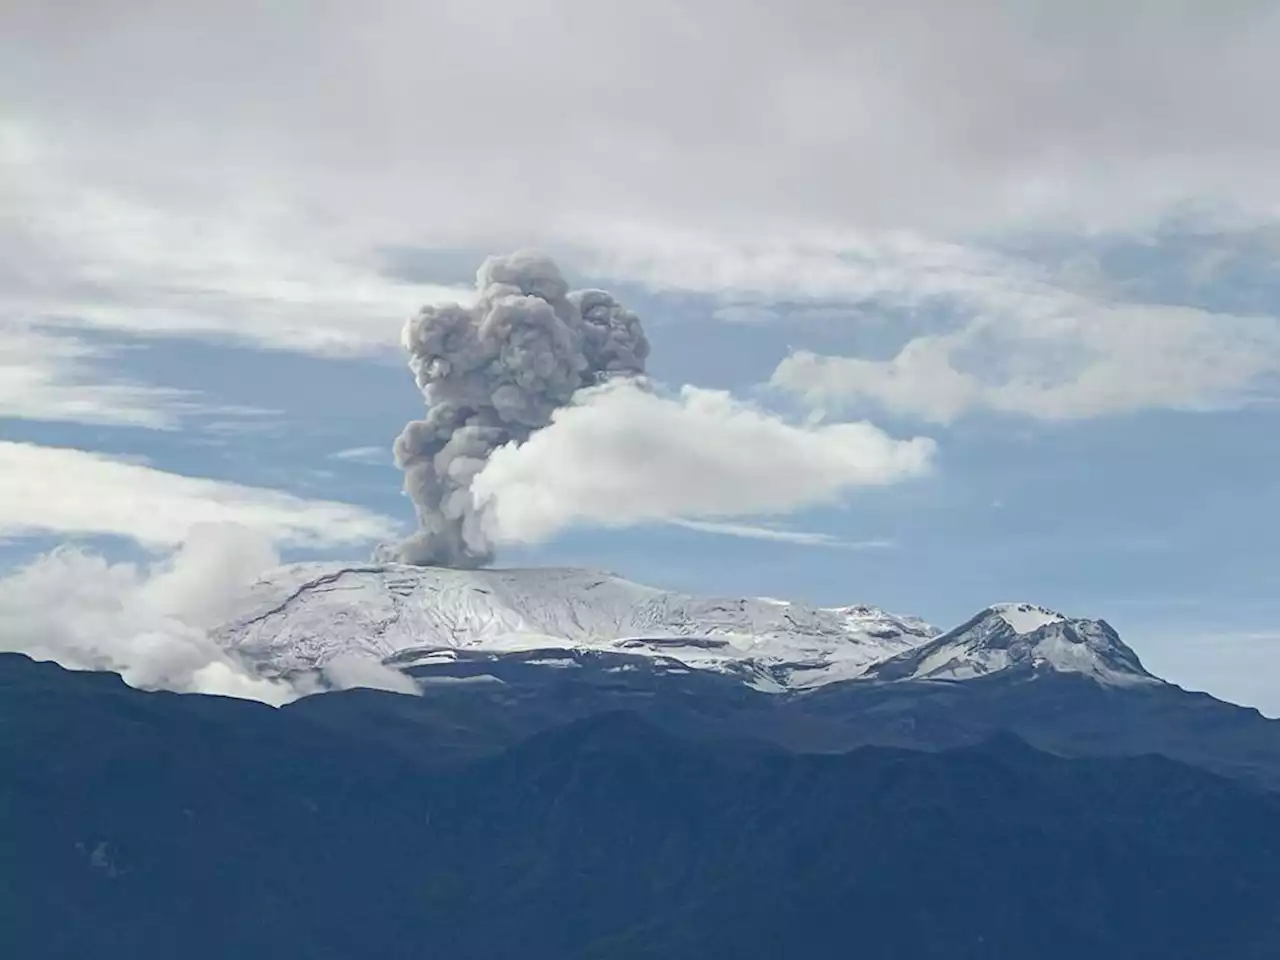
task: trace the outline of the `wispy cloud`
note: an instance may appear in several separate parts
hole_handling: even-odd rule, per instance
[[[96,181],[63,152],[53,149],[26,130],[0,125],[0,209],[7,213],[0,227],[0,254],[4,254],[0,311],[25,323],[54,323],[139,334],[229,339],[302,353],[337,355],[394,349],[404,320],[426,302],[467,298],[469,291],[402,281],[382,274],[366,240],[352,241],[301,207],[292,207],[250,189],[230,200],[187,193],[180,200]]]
[[[780,363],[771,383],[833,413],[864,403],[942,424],[978,408],[1047,419],[1074,419],[1147,409],[1245,405],[1273,398],[1280,369],[1280,320],[1276,316],[1221,313],[1186,305],[1109,298],[1109,285],[1096,277],[1079,289],[1069,285],[1071,278],[1022,258],[901,234],[887,237],[852,233],[811,238],[776,236],[756,243],[733,240],[707,233],[669,236],[622,230],[595,252],[596,268],[607,274],[637,277],[657,288],[699,291],[725,299],[732,318],[744,310],[757,322],[788,318],[798,302],[839,301],[858,306],[844,321],[858,324],[863,311],[888,308],[908,312],[918,326],[927,317],[933,329],[910,338],[889,360],[797,352]],[[779,300],[792,303],[782,311],[769,306]]]
[[[397,525],[388,518],[361,507],[331,501],[306,499],[280,491],[170,473],[121,458],[83,450],[0,441],[0,536],[51,534],[65,537],[111,535],[132,539],[151,548],[181,544],[194,524],[231,523],[263,532],[276,542],[303,546],[349,546],[394,537]]]
[[[185,391],[129,382],[112,375],[105,367],[112,355],[111,349],[90,343],[70,333],[32,327],[0,317],[0,417],[23,419],[170,429],[176,427],[184,415],[202,409],[195,396]]]
[[[339,450],[329,455],[331,459],[335,459],[377,466],[390,465],[392,461],[389,448],[382,446],[363,446]]]
[[[910,317],[914,333],[891,359],[822,355],[802,350],[781,361],[770,383],[803,399],[816,409],[836,413],[865,404],[943,424],[973,410],[992,410],[1044,419],[1077,419],[1143,410],[1243,406],[1275,397],[1280,376],[1280,318],[1272,314],[1241,315],[1164,302],[1131,301],[1098,277],[1073,286],[1071,276],[1021,257],[900,233],[889,235],[852,232],[744,240],[707,231],[657,232],[621,224],[601,236],[587,259],[603,275],[638,279],[658,289],[697,291],[723,299],[722,318],[781,323],[807,304],[845,303],[844,318],[832,315],[832,323],[862,324],[866,314],[890,309]]]
[[[201,430],[212,432],[223,430],[238,432],[262,429],[264,417],[275,411],[238,405],[214,403],[197,392],[128,380],[111,369],[124,347],[98,338],[89,339],[65,327],[28,324],[0,313],[0,418],[173,430],[199,417]]]
[[[847,540],[830,534],[740,523],[710,521],[691,519],[673,519],[666,522],[672,525],[695,531],[718,535],[822,547],[856,550],[890,549],[896,546],[895,541],[884,539],[860,540]]]

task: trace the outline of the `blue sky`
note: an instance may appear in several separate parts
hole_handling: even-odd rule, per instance
[[[1079,16],[1058,40],[1036,28],[1041,13],[970,4],[967,39],[942,50],[934,30],[833,5],[834,34],[764,3],[714,55],[694,56],[666,23],[561,4],[564,22],[615,41],[624,66],[672,43],[667,75],[638,90],[621,70],[594,74],[596,87],[559,65],[533,76],[519,112],[466,63],[395,60],[409,28],[467,36],[484,27],[457,10],[387,2],[357,50],[342,11],[309,18],[287,4],[269,21],[236,4],[199,26],[214,52],[256,36],[302,78],[289,84],[252,57],[234,71],[211,56],[173,57],[198,24],[127,4],[114,9],[105,41],[89,50],[95,13],[70,26],[23,9],[13,26],[23,50],[0,48],[16,98],[0,114],[0,471],[0,565],[15,568],[64,541],[87,543],[110,558],[154,557],[180,544],[190,523],[219,518],[262,527],[286,557],[366,557],[374,544],[413,526],[389,446],[423,404],[396,341],[415,305],[465,296],[483,255],[534,245],[554,255],[574,285],[606,287],[642,317],[653,347],[648,370],[667,397],[686,385],[726,393],[797,436],[825,425],[866,420],[895,441],[927,436],[936,444],[927,469],[832,481],[818,497],[787,490],[777,471],[744,467],[741,484],[774,483],[777,508],[738,515],[687,512],[673,495],[665,517],[610,527],[578,521],[547,540],[505,546],[502,564],[579,564],[690,592],[871,603],[951,626],[990,602],[1023,599],[1112,622],[1157,674],[1280,714],[1280,696],[1267,679],[1280,665],[1280,481],[1280,199],[1269,180],[1280,127],[1232,123],[1240,78],[1209,67],[1192,91],[1175,62],[1204,39],[1205,11]],[[1212,19],[1209,39],[1251,65],[1256,35],[1280,36],[1273,7]],[[717,93],[726,68],[759,63],[761,82]],[[710,2],[682,23],[692,33],[727,30]],[[1151,115],[1150,78],[1162,78],[1182,108]],[[529,77],[501,30],[499,78]],[[545,26],[497,4],[533,45]],[[329,79],[303,65],[338,49],[342,65]],[[55,77],[38,52],[81,50]],[[746,458],[776,467],[791,448],[771,446]],[[1031,62],[1067,65],[1048,87]],[[439,91],[440,70],[466,74],[452,93]],[[1071,83],[1086,72],[1109,78],[1109,90]],[[976,43],[993,78],[969,70]],[[873,51],[888,43],[902,60],[883,64]],[[145,93],[172,76],[172,97]],[[956,104],[973,124],[951,123]]]

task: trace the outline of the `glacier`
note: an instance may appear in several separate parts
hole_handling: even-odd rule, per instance
[[[312,563],[291,564],[269,572],[252,585],[238,613],[214,632],[219,642],[265,675],[288,676],[324,670],[328,665],[355,657],[422,670],[460,656],[514,657],[555,669],[575,669],[583,651],[644,658],[670,671],[714,671],[768,692],[803,692],[839,682],[910,680],[953,682],[1001,672],[1053,671],[1083,673],[1109,686],[1152,681],[1134,654],[1104,622],[1072,619],[1033,604],[998,604],[946,634],[919,618],[893,614],[872,606],[821,607],[765,597],[728,598],[702,597],[642,585],[613,574],[574,568],[498,568],[466,570],[385,563]]]

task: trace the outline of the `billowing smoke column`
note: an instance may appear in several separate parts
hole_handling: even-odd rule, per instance
[[[477,273],[478,301],[471,308],[455,304],[424,308],[406,324],[402,339],[428,408],[425,418],[408,423],[395,443],[396,462],[405,472],[405,490],[414,502],[420,529],[403,542],[378,548],[377,559],[421,565],[476,567],[491,563],[494,550],[484,528],[483,513],[472,495],[471,484],[494,450],[509,442],[519,443],[550,422],[552,412],[568,403],[576,391],[614,376],[642,375],[650,348],[638,317],[602,290],[570,291],[557,266],[547,257],[529,252],[488,258]]]

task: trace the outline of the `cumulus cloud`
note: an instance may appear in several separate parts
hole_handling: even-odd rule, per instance
[[[861,401],[937,423],[947,423],[971,409],[990,409],[1050,419],[1070,419],[1156,408],[1177,409],[1242,405],[1273,390],[1280,367],[1280,319],[1272,315],[1241,315],[1158,301],[1156,290],[1125,277],[1110,278],[1097,264],[1087,274],[1068,265],[1053,269],[1022,258],[909,235],[873,236],[849,232],[809,238],[778,236],[730,243],[705,232],[688,231],[663,238],[657,232],[631,231],[620,246],[599,249],[590,259],[592,269],[606,276],[632,276],[653,286],[711,293],[729,304],[718,312],[729,321],[746,315],[756,322],[785,322],[815,303],[827,305],[831,323],[887,325],[876,318],[888,312],[910,338],[890,359],[819,355],[801,350],[779,364],[772,384],[832,412]],[[1070,250],[1089,250],[1084,241],[1067,244]],[[1132,298],[1136,293],[1153,299],[1145,303]]]
[[[896,441],[866,422],[800,426],[720,392],[687,387],[675,398],[664,396],[643,376],[650,347],[639,318],[603,290],[571,291],[555,263],[542,254],[526,251],[486,259],[477,274],[477,297],[471,306],[426,307],[407,323],[404,338],[412,370],[428,404],[426,418],[409,422],[394,446],[420,526],[407,540],[380,546],[375,556],[400,562],[470,567],[488,564],[501,543],[540,541],[575,523],[592,523],[615,527],[662,521],[709,533],[821,546],[855,546],[832,536],[744,522],[743,517],[787,513],[803,507],[833,503],[855,487],[887,483],[923,473],[931,465],[931,440]]]
[[[982,314],[952,332],[913,338],[890,360],[819,355],[801,350],[782,360],[772,376],[771,385],[800,396],[818,410],[837,411],[862,402],[936,423],[947,423],[972,410],[987,410],[1048,420],[1072,420],[1153,409],[1198,409],[1243,406],[1274,388],[1280,372],[1280,323],[1272,318],[1223,315],[1185,307],[1133,304],[1099,304],[1077,296],[1042,291],[1033,308],[1015,312]]]
[[[620,527],[675,518],[704,519],[787,513],[803,507],[835,503],[857,487],[880,485],[926,474],[932,463],[935,443],[927,438],[896,440],[870,424],[860,422],[798,425],[718,391],[685,386],[676,396],[667,396],[625,379],[578,392],[572,404],[553,413],[552,422],[523,443],[497,448],[472,483],[491,536],[499,542],[536,542],[576,523]]]
[[[181,543],[193,523],[234,523],[261,531],[275,541],[299,546],[334,546],[366,543],[395,534],[395,523],[367,509],[331,501],[305,499],[280,491],[170,473],[124,459],[77,449],[0,441],[0,535],[53,534],[63,536],[113,535],[132,539],[150,547],[170,547]]]

